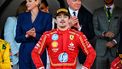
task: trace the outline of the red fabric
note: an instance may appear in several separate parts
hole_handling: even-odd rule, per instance
[[[111,64],[111,69],[122,69],[121,59],[118,57],[116,59],[115,58]]]
[[[84,34],[83,33],[72,30],[61,31],[57,29],[46,33],[44,33],[44,34],[36,45],[32,52],[32,58],[34,62],[34,63],[36,66],[38,68],[42,66],[43,66],[43,64],[40,58],[40,56],[43,52],[45,48],[47,48],[50,61],[50,67],[51,65],[50,69],[76,69],[77,60],[76,60],[78,55],[79,49],[80,47],[86,56],[87,56],[86,59],[85,63],[82,65],[88,68],[90,68],[93,63],[96,56],[96,53],[91,45],[87,40]],[[61,53],[64,53],[66,54],[63,54],[63,57],[62,57]],[[66,56],[67,53],[68,59]],[[65,58],[63,59],[61,58],[63,58],[64,56]],[[64,60],[64,62],[61,61],[63,60]],[[60,58],[62,59],[62,60],[60,60]]]

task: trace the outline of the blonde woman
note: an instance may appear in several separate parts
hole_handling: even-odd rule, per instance
[[[41,12],[38,8],[39,4],[40,4],[40,0],[26,0],[27,3],[26,4],[28,12],[23,13],[18,16],[18,19],[16,33],[16,38],[15,36],[16,41],[21,43],[19,53],[19,69],[36,69],[35,65],[33,63],[31,56],[31,52],[37,42],[43,33],[44,32],[48,30],[51,30],[52,28],[52,16],[48,13]],[[44,51],[43,56],[41,58],[43,62],[45,67],[46,67],[46,51]]]

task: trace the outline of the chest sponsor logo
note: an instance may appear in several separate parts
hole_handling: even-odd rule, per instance
[[[74,35],[70,35],[70,40],[73,40],[74,39]]]
[[[53,41],[52,43],[52,47],[55,47],[53,48],[58,47],[58,42],[57,41]]]
[[[52,40],[58,40],[58,34],[53,34],[52,36]]]
[[[52,48],[53,53],[54,52],[56,52],[60,49],[58,48]]]
[[[67,62],[68,60],[68,54],[66,52],[62,52],[64,53],[59,54],[58,59],[60,62]]]
[[[57,41],[53,41],[52,44],[52,50],[53,52],[57,52],[59,50],[58,46],[58,42]]]
[[[68,47],[68,49],[74,51],[75,45],[74,47],[74,43],[71,42]]]

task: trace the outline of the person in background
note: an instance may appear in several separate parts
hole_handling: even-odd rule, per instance
[[[41,11],[48,13],[51,13],[49,11],[49,7],[47,1],[46,0],[42,0],[40,5],[39,8]],[[54,17],[52,20],[52,29],[56,28],[56,23],[54,23]]]
[[[23,1],[19,6],[17,9],[16,14],[16,16],[12,16],[7,18],[7,20],[5,24],[4,31],[4,40],[5,40],[10,43],[11,51],[11,57],[13,66],[12,69],[19,69],[19,63],[18,65],[19,60],[18,56],[19,58],[19,51],[20,43],[17,43],[15,40],[16,30],[17,20],[17,16],[21,13],[26,12],[27,8],[26,7],[26,1]]]
[[[119,31],[120,21],[119,21],[122,15],[122,11],[119,7],[115,6],[114,1],[115,0],[104,0],[104,4],[105,3],[104,7],[100,8],[95,10],[93,20],[95,34],[97,38],[96,41],[95,49],[97,54],[96,61],[96,67],[94,68],[99,69],[110,69],[110,65],[112,61],[116,58],[117,54],[117,50],[119,39]]]
[[[26,4],[28,12],[23,13],[18,16],[17,24],[16,35],[15,40],[19,43],[21,43],[19,53],[19,69],[36,69],[35,65],[33,63],[31,56],[31,52],[37,42],[41,36],[44,32],[52,29],[52,15],[48,13],[45,13],[39,10],[39,4],[42,2],[39,0],[26,0],[27,3]],[[46,49],[43,53],[43,56],[42,54],[41,58],[43,62],[45,67],[46,67]]]
[[[94,41],[93,40],[95,35],[94,34],[94,30],[92,22],[92,15],[82,4],[82,0],[66,0],[68,5],[68,8],[67,8],[71,16],[71,21],[70,25],[71,23],[71,28],[76,29],[84,33],[92,45],[93,47],[94,45]],[[86,57],[80,49],[78,59],[80,64],[83,64],[86,58]]]
[[[46,0],[41,0],[41,5],[40,3],[39,9],[44,12],[49,13],[49,9],[48,4]]]
[[[4,40],[0,39],[0,69],[11,69],[10,55],[10,44]]]
[[[82,32],[76,31],[71,29],[69,24],[70,16],[67,9],[63,8],[61,8],[57,10],[56,17],[54,18],[56,18],[55,22],[57,23],[57,29],[53,29],[52,31],[45,32],[42,36],[38,42],[35,46],[33,50],[31,56],[32,54],[32,57],[33,61],[36,66],[37,69],[45,69],[42,61],[39,57],[40,57],[45,49],[46,48],[47,48],[49,57],[50,59],[50,69],[76,69],[77,59],[79,48],[81,48],[82,49],[84,53],[87,57],[85,61],[85,62],[81,68],[82,69],[90,69],[90,68],[93,63],[96,56],[96,52],[95,51],[91,45],[88,41],[84,34]]]

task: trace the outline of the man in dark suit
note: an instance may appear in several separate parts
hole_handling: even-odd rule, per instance
[[[96,10],[94,13],[93,22],[95,34],[98,38],[97,38],[95,47],[97,55],[96,60],[96,69],[110,69],[110,65],[113,60],[114,60],[116,56],[117,46],[119,34],[119,24],[120,26],[119,20],[121,16],[122,12],[122,10],[114,5],[114,0],[104,0],[105,4],[105,6]]]
[[[77,28],[77,29],[85,34],[89,41],[93,39],[94,38],[94,34],[92,22],[92,14],[84,7],[83,7],[81,2],[83,1],[81,0],[67,0],[68,8],[69,12],[71,16],[72,21],[71,19],[71,25],[73,28]],[[80,64],[83,64],[86,58],[84,57],[87,57],[83,54],[84,53],[80,51],[79,54],[79,56],[78,56]]]

